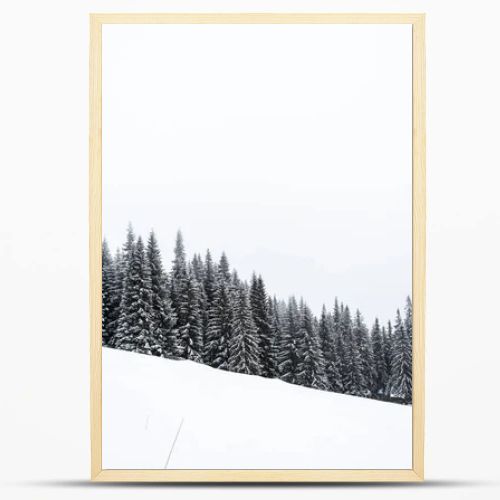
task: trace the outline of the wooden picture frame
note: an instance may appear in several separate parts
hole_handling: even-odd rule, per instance
[[[352,14],[318,13],[312,14],[286,13],[210,14],[192,13],[160,14],[111,14],[90,14],[90,249],[90,326],[91,420],[91,477],[93,481],[208,482],[369,482],[377,481],[396,482],[422,481],[424,477],[424,320],[425,296],[425,79],[424,14]],[[185,24],[370,24],[412,24],[413,58],[413,135],[412,139],[413,155],[412,245],[413,255],[412,271],[413,281],[413,434],[412,469],[395,470],[170,470],[107,470],[102,468],[102,414],[101,279],[101,247],[102,243],[101,196],[101,163],[102,151],[101,136],[102,118],[101,95],[102,59],[102,26],[106,24]]]

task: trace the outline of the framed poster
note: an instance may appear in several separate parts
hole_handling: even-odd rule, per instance
[[[425,205],[424,20],[423,14],[92,14],[90,21],[90,241],[92,480],[107,481],[419,481],[423,479]]]

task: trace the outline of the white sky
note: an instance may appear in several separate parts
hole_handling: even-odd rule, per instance
[[[324,302],[330,307],[336,295],[353,309],[359,308],[370,323],[377,314],[384,321],[392,317],[411,290],[411,25],[104,25],[103,30],[103,233],[113,249],[123,243],[128,220],[143,237],[154,227],[160,242],[164,258],[169,267],[176,230],[181,227],[189,255],[210,249],[216,259],[223,249],[242,278],[249,278],[253,270],[263,275],[269,292],[285,298],[292,294],[303,296],[317,314]]]

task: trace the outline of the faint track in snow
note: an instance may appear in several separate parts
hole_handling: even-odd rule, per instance
[[[164,469],[168,469],[168,465],[172,455],[175,445],[181,430],[184,421],[184,417],[183,416],[180,423],[173,441],[168,455],[164,466]]]

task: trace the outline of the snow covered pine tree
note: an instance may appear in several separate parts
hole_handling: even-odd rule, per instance
[[[120,314],[117,331],[113,339],[113,344],[116,348],[147,354],[152,354],[152,347],[154,343],[152,331],[151,312],[151,286],[149,268],[142,239],[139,237],[129,256],[124,282],[122,299],[120,306]]]

